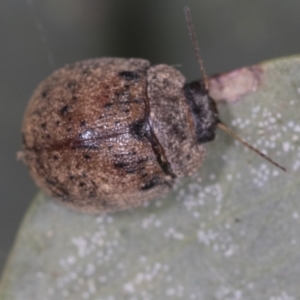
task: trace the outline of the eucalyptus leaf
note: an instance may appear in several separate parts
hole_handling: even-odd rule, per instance
[[[1,281],[0,300],[29,300],[92,299],[98,300],[137,299],[218,299],[222,300],[255,299],[285,300],[300,299],[300,142],[300,57],[295,56],[266,62],[256,66],[260,71],[259,81],[255,89],[231,103],[219,103],[221,120],[250,143],[261,150],[288,169],[286,174],[242,146],[224,133],[219,132],[215,141],[206,145],[207,153],[206,160],[195,176],[178,181],[168,197],[151,202],[148,206],[113,214],[99,215],[82,214],[66,209],[42,193],[35,198],[24,219]]]

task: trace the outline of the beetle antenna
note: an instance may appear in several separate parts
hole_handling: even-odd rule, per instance
[[[190,37],[190,38],[192,42],[193,46],[200,69],[203,76],[204,82],[204,86],[206,91],[210,90],[209,89],[209,82],[208,77],[205,70],[202,58],[200,52],[198,43],[194,28],[192,19],[190,11],[191,10],[187,7],[185,7],[184,10],[186,20]]]
[[[204,86],[206,92],[208,93],[209,87],[209,82],[208,77],[205,70],[202,58],[200,52],[198,43],[190,11],[189,7],[185,7],[184,10],[186,20],[191,41],[192,41],[193,46],[200,69],[202,74],[203,74]],[[233,137],[233,138],[237,140],[243,145],[263,158],[275,166],[282,170],[286,172],[287,170],[262,152],[245,141],[241,138],[234,132],[219,120],[217,124],[217,127]]]
[[[239,141],[240,143],[265,159],[269,162],[277,167],[282,170],[286,172],[287,171],[284,167],[280,165],[269,157],[267,156],[259,150],[248,143],[241,138],[234,132],[230,129],[224,124],[220,121],[219,121],[217,125],[218,128],[224,131],[235,139]]]

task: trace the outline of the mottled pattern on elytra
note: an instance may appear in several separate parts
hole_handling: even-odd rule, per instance
[[[169,191],[175,177],[190,175],[196,171],[203,159],[204,150],[202,146],[196,144],[195,125],[183,92],[185,78],[173,68],[163,65],[150,67],[149,61],[138,59],[101,58],[88,60],[72,64],[57,71],[41,83],[33,95],[26,112],[22,129],[23,139],[23,158],[37,184],[43,189],[69,206],[83,211],[92,212],[114,211],[133,207]]]
[[[150,68],[147,73],[147,80],[148,84],[147,91],[150,104],[150,120],[154,131],[164,150],[166,156],[171,166],[172,170],[178,177],[191,175],[196,172],[202,163],[204,157],[205,149],[201,144],[197,143],[195,131],[195,125],[190,108],[184,94],[183,87],[185,83],[185,78],[178,70],[166,65],[158,65]]]
[[[22,130],[23,136],[24,161],[29,166],[31,173],[38,185],[54,196],[60,198],[68,205],[82,210],[95,212],[117,210],[139,205],[145,201],[169,190],[172,181],[162,170],[153,151],[150,143],[141,130],[139,122],[145,118],[146,89],[146,71],[149,66],[148,61],[135,59],[117,59],[106,58],[85,61],[73,64],[55,72],[38,87],[33,96],[27,109]]]
[[[88,60],[72,64],[55,72],[39,86],[31,99],[25,115],[26,126],[30,126],[32,134],[25,137],[28,148],[37,145],[48,145],[78,138],[81,133],[95,137],[104,137],[128,131],[129,124],[144,117],[145,105],[145,74],[150,62],[143,60],[131,59],[133,60],[105,58]],[[130,81],[117,74],[123,71],[133,71],[141,77]]]

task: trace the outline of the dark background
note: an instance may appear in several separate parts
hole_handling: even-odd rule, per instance
[[[300,27],[300,0],[186,0],[153,0],[149,1],[131,0],[0,0],[0,147],[0,273],[13,242],[18,227],[26,209],[37,190],[22,163],[16,161],[16,153],[20,148],[20,131],[22,116],[29,98],[37,84],[55,69],[67,63],[92,57],[111,56],[148,58],[153,64],[162,63],[173,65],[180,65],[180,69],[189,80],[199,77],[199,73],[183,14],[183,7],[188,5],[191,9],[206,69],[209,74],[226,71],[276,57],[300,53],[299,31]]]

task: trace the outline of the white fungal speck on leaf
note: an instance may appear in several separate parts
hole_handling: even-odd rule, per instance
[[[283,292],[280,292],[280,294],[276,296],[272,296],[268,299],[271,300],[294,300],[298,299],[290,295],[285,291],[281,291]]]

